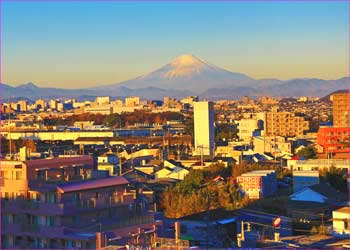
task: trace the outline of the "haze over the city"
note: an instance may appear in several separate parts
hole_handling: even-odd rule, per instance
[[[41,87],[76,88],[84,88],[121,82],[147,74],[169,62],[181,54],[189,53],[228,71],[243,73],[255,79],[268,78],[275,78],[283,80],[295,78],[306,78],[337,79],[348,75],[349,63],[349,41],[348,18],[349,2],[274,2],[264,3],[250,2],[244,3],[238,2],[212,3],[206,2],[188,3],[178,2],[161,3],[139,2],[128,3],[120,2],[84,2],[3,2],[2,7],[2,82],[15,86],[31,81]]]

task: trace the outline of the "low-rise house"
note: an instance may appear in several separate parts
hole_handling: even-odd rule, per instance
[[[243,190],[249,197],[251,199],[259,199],[267,196],[272,195],[277,191],[277,182],[276,175],[274,170],[258,170],[242,174],[241,176],[237,177],[237,181]]]
[[[350,207],[343,207],[339,209],[333,211],[332,215],[333,225],[333,231],[334,235],[341,236],[349,237],[350,235]]]
[[[186,169],[181,167],[174,167],[172,168],[168,167],[164,167],[155,173],[155,178],[157,179],[166,178],[170,178],[174,179],[183,180],[185,177],[189,172],[190,171]]]
[[[293,191],[296,192],[303,189],[303,188],[314,185],[319,183],[319,172],[317,171],[293,171]]]
[[[333,188],[328,184],[323,183],[321,184],[316,184],[311,186],[305,187],[289,196],[289,199],[287,205],[287,215],[292,217],[297,221],[319,221],[330,218],[332,210],[336,207],[343,206],[346,200],[346,195],[338,191]]]
[[[333,187],[326,183],[319,183],[321,184],[316,184],[311,186],[305,187],[302,189],[290,195],[290,200],[297,201],[303,201],[312,202],[325,203],[331,205],[340,205],[344,203],[346,199],[346,195],[334,189]]]
[[[99,170],[103,170],[108,171],[108,172],[110,176],[114,176],[119,175],[119,161],[118,156],[111,153],[107,153],[100,156],[98,156],[97,165],[97,169]]]

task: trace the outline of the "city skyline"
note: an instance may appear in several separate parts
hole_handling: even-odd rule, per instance
[[[33,82],[43,87],[77,88],[90,87],[121,82],[146,74],[162,66],[181,54],[189,53],[230,71],[243,73],[255,79],[274,78],[282,80],[305,77],[327,79],[337,79],[348,75],[349,57],[348,2],[326,2],[264,2],[255,3],[228,2],[214,3],[210,2],[184,3],[180,2],[158,3],[135,2],[131,3],[117,2],[106,2],[102,3],[86,2],[82,4],[77,2],[51,3],[5,2],[2,6],[2,82],[15,86],[28,82]]]

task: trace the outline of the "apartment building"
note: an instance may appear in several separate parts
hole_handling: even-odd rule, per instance
[[[155,225],[153,212],[149,211],[148,202],[141,198],[142,193],[129,190],[129,181],[122,176],[106,177],[98,177],[93,169],[93,159],[89,156],[77,156],[71,157],[28,160],[23,153],[18,160],[2,160],[1,165],[1,175],[0,190],[1,194],[2,236],[1,248],[28,248],[61,249],[65,248],[74,249],[96,249],[107,245],[108,237],[132,237],[124,232],[134,233],[152,229]]]
[[[350,127],[350,94],[349,92],[347,93],[342,93],[332,94],[331,99],[333,103],[333,123],[334,127]]]
[[[303,135],[305,131],[309,130],[309,122],[302,117],[296,116],[295,113],[289,112],[279,112],[278,109],[274,109],[266,114],[266,136],[284,136],[288,137],[301,136]]]
[[[321,152],[319,153],[325,153],[326,155],[332,153],[338,154],[339,153],[350,153],[350,127],[320,127],[318,131],[317,138],[317,144],[322,147],[321,148]]]

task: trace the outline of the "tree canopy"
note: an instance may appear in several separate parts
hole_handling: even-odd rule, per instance
[[[302,157],[306,159],[316,159],[317,157],[317,151],[315,147],[311,146],[306,146],[308,147],[303,148],[297,152],[297,155],[300,157]]]

